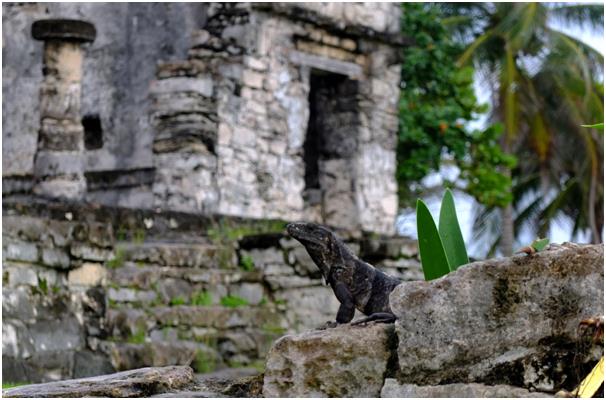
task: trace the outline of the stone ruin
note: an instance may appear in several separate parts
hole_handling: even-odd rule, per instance
[[[95,41],[95,26],[81,20],[38,20],[33,26],[33,38],[44,42],[43,75],[37,113],[40,122],[33,163],[22,161],[23,166],[6,166],[2,193],[29,192],[48,197],[85,200],[111,205],[257,218],[305,219],[351,230],[393,234],[397,205],[395,174],[395,154],[400,73],[399,58],[399,6],[395,4],[293,3],[215,3],[204,6],[205,25],[179,35],[190,34],[186,58],[160,62],[144,88],[132,88],[147,95],[146,102],[126,110],[148,120],[141,131],[131,125],[128,139],[114,140],[114,147],[134,147],[132,154],[107,154],[105,133],[118,119],[81,108],[80,94],[89,90],[111,93],[114,87],[87,79],[87,70],[100,67],[86,62],[89,51],[95,61],[104,57],[95,53]],[[16,157],[10,151],[21,146],[13,131],[25,124],[9,120],[3,152],[8,163]],[[28,6],[6,6],[8,27],[28,17]],[[112,46],[107,35],[97,39],[104,48]],[[114,160],[119,156],[140,166],[120,167],[130,162]],[[9,64],[4,77],[16,71]],[[15,107],[5,102],[5,114]],[[11,36],[10,50],[18,41]],[[137,59],[128,59],[121,62],[145,62]],[[85,9],[94,17],[95,7]],[[119,115],[124,111],[114,108],[111,112]],[[96,30],[102,36],[103,22]],[[103,160],[113,156],[113,164]],[[100,72],[90,73],[96,79]]]
[[[36,382],[86,376],[146,366],[191,365],[198,373],[225,367],[258,367],[276,337],[314,327],[334,317],[338,304],[304,250],[282,234],[284,221],[311,220],[334,226],[359,255],[405,280],[422,279],[414,240],[393,236],[396,212],[395,153],[399,83],[399,5],[382,3],[257,3],[171,4],[5,3],[3,7],[3,288],[3,377],[12,382]],[[245,302],[236,306],[225,303],[234,297]]]

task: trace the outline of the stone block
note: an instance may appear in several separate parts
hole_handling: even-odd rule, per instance
[[[71,264],[69,255],[64,249],[58,248],[42,248],[42,263],[46,266],[59,269],[69,269]]]
[[[557,391],[574,373],[573,368],[579,321],[585,318],[603,314],[604,274],[603,245],[566,245],[554,246],[530,256],[523,255],[468,264],[441,278],[428,282],[405,282],[394,289],[390,296],[390,305],[397,317],[396,328],[398,336],[399,381],[424,385],[434,385],[443,382],[480,382],[490,384],[509,384],[546,391]],[[584,360],[590,365],[598,359],[592,356]]]
[[[81,266],[68,272],[68,285],[89,286],[105,285],[108,270],[98,263],[83,263]]]
[[[38,248],[35,244],[27,242],[19,241],[9,241],[3,240],[3,259],[8,260],[20,261],[29,262],[37,262],[39,258],[39,252]]]
[[[3,318],[2,325],[2,352],[3,358],[6,356],[20,358],[27,358],[35,353],[35,344],[33,339],[26,324],[19,320],[6,318]]]
[[[22,264],[12,264],[4,263],[3,273],[8,275],[8,287],[15,287],[23,285],[35,287],[39,286],[38,285],[38,276],[37,272],[36,267],[32,265]]]
[[[82,326],[74,316],[63,315],[61,319],[55,319],[51,320],[39,321],[29,326],[29,331],[31,336],[35,351],[39,353],[45,352],[64,351],[81,349],[85,346],[84,335],[84,330]]]
[[[113,228],[111,224],[107,223],[89,222],[88,234],[88,238],[91,243],[99,247],[112,247],[114,243],[114,239]]]
[[[263,89],[263,82],[265,75],[261,73],[248,69],[243,71],[242,78],[242,83],[247,86],[257,89]]]
[[[267,357],[264,379],[263,397],[379,397],[391,354],[391,345],[394,335],[393,326],[379,324],[366,327],[341,326],[333,329],[307,332],[302,334],[285,336],[275,342]]]
[[[117,288],[110,287],[108,290],[108,299],[118,302],[139,302],[148,303],[153,301],[157,298],[157,294],[153,291],[138,290],[129,288]]]
[[[73,257],[85,260],[96,261],[107,261],[113,259],[115,255],[112,250],[105,249],[88,245],[84,243],[72,243],[70,249],[70,253]]]
[[[194,92],[206,97],[211,97],[213,94],[213,79],[209,76],[207,77],[199,77],[195,78],[187,77],[175,77],[153,81],[150,88],[151,95],[184,92]]]
[[[11,288],[4,286],[2,294],[2,308],[3,318],[14,318],[23,321],[27,321],[36,317],[36,310],[34,306],[34,300],[30,290],[27,288],[22,287],[16,288]]]
[[[256,283],[243,283],[235,287],[230,288],[231,293],[248,301],[248,303],[252,305],[256,305],[260,303],[264,297],[264,289],[262,284]]]

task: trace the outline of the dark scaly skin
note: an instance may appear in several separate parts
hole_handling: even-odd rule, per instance
[[[389,295],[401,281],[384,273],[365,262],[358,259],[333,232],[317,224],[299,222],[287,224],[287,230],[290,235],[304,245],[312,259],[320,270],[327,284],[331,286],[337,298],[341,304],[337,314],[336,321],[340,324],[349,322],[353,319],[356,308],[368,317],[352,323],[357,324],[371,321],[392,322],[396,319],[389,306]]]

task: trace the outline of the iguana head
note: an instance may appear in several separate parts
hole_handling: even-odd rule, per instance
[[[297,222],[287,224],[287,230],[290,235],[304,245],[312,259],[321,271],[322,275],[327,283],[330,270],[334,266],[343,264],[342,250],[344,246],[334,233],[324,227],[313,223]]]

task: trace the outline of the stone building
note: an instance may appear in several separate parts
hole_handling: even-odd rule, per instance
[[[2,232],[3,312],[3,375],[8,381],[33,382],[85,376],[149,365],[191,364],[199,373],[223,367],[260,365],[272,341],[284,333],[312,328],[334,317],[339,304],[303,248],[283,233],[285,221],[305,219],[332,225],[362,258],[405,280],[422,279],[415,241],[392,236],[396,212],[395,155],[399,85],[399,5],[384,3],[110,3],[4,3],[3,8],[3,228]]]
[[[395,155],[399,85],[399,8],[398,4],[288,3],[219,3],[195,5],[72,5],[51,3],[47,5],[3,5],[5,49],[3,135],[3,193],[26,192],[93,201],[101,204],[259,218],[306,219],[348,229],[392,234],[396,212]],[[82,46],[83,70],[75,83],[42,77],[42,44],[31,37],[31,22],[51,17],[74,18],[89,21],[96,27],[98,38]],[[78,127],[48,126],[48,105],[61,103],[39,87],[78,87],[70,94],[78,106],[67,111]],[[45,44],[46,59],[53,50],[58,65],[71,62],[68,56]],[[56,147],[49,162],[48,136]],[[109,17],[112,13],[127,15],[124,21]],[[51,168],[55,176],[51,185],[46,178]]]

